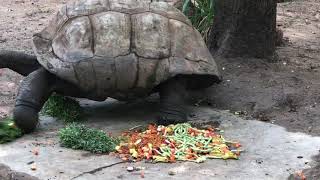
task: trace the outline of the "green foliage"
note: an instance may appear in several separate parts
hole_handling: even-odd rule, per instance
[[[42,114],[51,116],[62,120],[65,122],[72,122],[79,121],[84,119],[84,114],[83,110],[77,101],[73,99],[59,95],[54,94],[50,97],[45,104],[42,110]]]
[[[183,3],[182,11],[191,21],[194,27],[201,33],[205,40],[206,42],[208,35],[208,33],[213,23],[214,14],[214,10],[215,0],[184,0]]]
[[[5,120],[0,122],[0,144],[1,144],[5,143],[10,142],[22,136],[23,134],[21,130],[15,126],[13,120],[10,118],[6,118]]]
[[[73,123],[71,123],[64,128],[60,130],[59,131],[58,135],[59,135],[60,142],[64,147],[89,151],[93,153],[106,153],[111,152],[115,150],[115,146],[119,143],[119,140],[108,136],[104,131],[95,129],[89,128],[81,124]]]

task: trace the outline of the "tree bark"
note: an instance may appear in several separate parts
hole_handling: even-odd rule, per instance
[[[276,12],[277,0],[216,0],[215,9],[215,14],[213,26],[209,34],[208,45],[209,49],[215,54],[225,57],[248,57],[267,58],[273,56],[275,51],[276,35]]]

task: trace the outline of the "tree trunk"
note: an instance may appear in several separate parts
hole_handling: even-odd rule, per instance
[[[216,0],[215,9],[215,16],[213,26],[209,34],[208,42],[208,46],[213,53],[225,57],[248,57],[267,58],[274,55],[276,38],[276,5],[277,0]]]

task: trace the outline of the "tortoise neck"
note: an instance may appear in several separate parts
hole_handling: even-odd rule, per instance
[[[38,63],[38,62],[36,57],[31,55],[26,54],[21,52],[13,51],[2,50],[1,52],[0,50],[0,68],[8,68],[24,76],[28,75],[29,74],[37,69],[42,66]]]

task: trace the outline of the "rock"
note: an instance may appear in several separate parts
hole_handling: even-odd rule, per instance
[[[171,175],[176,175],[178,173],[174,170],[169,170],[168,174]]]
[[[0,164],[0,179],[3,180],[39,180],[39,179],[33,176],[29,175],[25,173],[17,172],[12,170],[7,166],[3,164]]]
[[[134,167],[130,166],[128,166],[127,169],[128,172],[130,172],[134,171]]]

